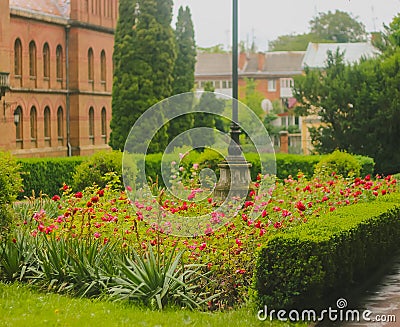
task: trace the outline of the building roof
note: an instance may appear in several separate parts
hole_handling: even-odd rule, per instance
[[[231,53],[203,53],[199,52],[197,55],[197,60],[195,68],[196,75],[198,76],[205,75],[203,76],[214,75],[224,75],[231,74],[232,70],[232,60]]]
[[[281,52],[274,52],[247,54],[245,64],[244,62],[243,67],[239,67],[239,74],[244,75],[294,75],[302,73],[302,62],[305,52],[303,51],[283,51]],[[212,76],[231,75],[232,69],[232,57],[231,53],[198,53],[196,66],[195,68],[196,76]],[[262,69],[258,70],[260,66]]]
[[[10,0],[10,8],[43,14],[64,18],[69,18],[70,14],[70,0]]]
[[[307,50],[302,63],[302,67],[319,68],[324,68],[326,65],[327,51],[335,52],[339,47],[339,52],[344,52],[344,61],[350,64],[354,63],[358,61],[363,57],[371,57],[375,56],[379,51],[369,43],[365,42],[359,43],[311,43],[311,41],[308,45]]]
[[[265,55],[265,61],[263,71],[270,73],[297,74],[302,72],[302,66],[301,66],[305,53],[304,51],[278,51],[276,52],[267,52]]]

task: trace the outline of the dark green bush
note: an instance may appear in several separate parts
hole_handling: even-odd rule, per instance
[[[20,194],[20,198],[32,195],[32,190],[37,194],[42,193],[50,195],[59,194],[59,190],[64,184],[71,185],[73,180],[73,175],[77,166],[83,162],[86,158],[82,157],[63,157],[61,158],[39,158],[19,159],[23,173],[23,190],[25,191]]]
[[[106,186],[106,182],[103,177],[106,173],[111,172],[115,172],[119,176],[121,176],[120,179],[121,187],[123,184],[122,177],[122,152],[118,151],[99,151],[94,154],[77,166],[73,175],[73,183],[72,185],[75,190],[82,190],[87,187],[95,184],[102,188]]]
[[[272,237],[260,250],[254,275],[254,285],[256,292],[255,302],[261,306],[267,305],[270,309],[289,309],[320,308],[325,306],[336,298],[348,295],[348,291],[352,286],[363,282],[398,249],[398,240],[400,236],[400,195],[393,195],[371,203],[364,203],[342,208],[334,212]]]
[[[20,166],[14,158],[8,153],[4,152],[0,152],[0,237],[9,224],[11,219],[10,208],[10,204],[16,199],[22,188],[22,180],[20,174]]]

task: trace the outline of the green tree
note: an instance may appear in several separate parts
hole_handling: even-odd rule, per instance
[[[256,89],[256,83],[254,79],[245,78],[245,95],[243,99],[240,99],[243,103],[253,111],[258,117],[262,118],[262,117],[264,113],[261,107],[261,103],[264,98],[264,96],[261,92]]]
[[[318,127],[310,130],[313,143],[317,151],[321,153],[329,153],[336,149],[345,150],[351,153],[365,155],[375,158],[377,172],[388,174],[399,171],[400,154],[398,150],[398,135],[400,135],[400,110],[398,104],[400,100],[400,49],[389,56],[366,60],[351,66],[345,65],[341,52],[329,53],[326,67],[324,71],[319,71],[306,69],[304,76],[297,77],[295,81],[294,93],[297,100],[300,104],[299,112],[305,115],[315,114],[321,116],[322,124]]]
[[[307,47],[310,42],[318,43],[322,43],[331,42],[331,41],[320,38],[316,35],[312,33],[305,33],[303,34],[295,34],[279,36],[278,38],[270,42],[269,43],[269,51],[306,51]]]
[[[358,21],[349,14],[340,10],[336,10],[335,12],[328,11],[327,13],[320,13],[310,21],[310,30],[317,38],[321,39],[330,40],[338,43],[357,42],[366,41],[366,32],[364,24]]]
[[[177,20],[175,34],[175,38],[177,46],[177,56],[173,76],[174,80],[173,85],[173,94],[175,95],[192,91],[194,87],[195,77],[196,49],[194,30],[191,14],[189,7],[184,8],[180,6]],[[168,135],[170,142],[179,134],[193,127],[193,115],[187,114],[179,117],[169,122]],[[193,101],[190,97],[186,96],[181,100],[185,103],[178,102],[183,107],[179,109],[185,110],[188,106],[192,106]],[[190,144],[190,140],[181,140],[185,143]]]
[[[119,19],[115,34],[114,57],[114,77],[112,106],[113,114],[111,125],[112,132],[110,139],[111,148],[122,150],[129,132],[134,123],[146,110],[159,101],[168,97],[172,94],[173,71],[176,55],[174,35],[171,25],[173,0],[141,0],[135,5],[132,1],[121,0],[119,8]],[[162,150],[167,143],[167,128],[165,124],[153,139],[149,148],[149,152],[157,152]],[[152,125],[153,121],[148,123]]]
[[[400,12],[388,26],[384,25],[384,32],[373,33],[372,38],[372,44],[380,50],[386,54],[392,54],[395,52],[396,48],[400,47]]]
[[[214,113],[222,113],[225,106],[224,101],[220,100],[216,96],[213,92],[214,90],[210,82],[207,82],[205,85],[204,90],[208,92],[203,93],[198,104],[194,108],[195,114],[194,124],[193,128],[207,127],[216,129],[216,118],[220,118],[218,116],[210,113],[201,113],[201,111],[211,111]],[[206,146],[211,146],[215,141],[215,137],[214,133],[206,134],[201,131],[194,131],[192,141],[193,146],[201,150]]]

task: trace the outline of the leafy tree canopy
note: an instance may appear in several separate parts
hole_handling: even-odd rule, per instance
[[[355,18],[354,18],[348,13],[337,10],[334,12],[320,13],[309,22],[309,26],[310,32],[302,34],[283,35],[274,40],[269,43],[269,51],[305,51],[309,42],[320,43],[334,42],[335,43],[360,42],[366,40],[366,35],[365,26]]]

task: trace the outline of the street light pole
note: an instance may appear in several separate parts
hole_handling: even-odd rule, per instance
[[[232,104],[232,123],[230,129],[231,141],[228,150],[229,156],[240,156],[241,154],[240,144],[239,137],[240,133],[240,129],[238,125],[238,58],[238,0],[233,0],[233,5],[232,36],[232,95],[233,99]]]
[[[230,135],[231,139],[228,149],[228,156],[225,161],[219,164],[220,172],[220,178],[215,188],[214,194],[217,198],[224,199],[228,197],[237,197],[244,198],[247,196],[251,182],[250,171],[251,164],[248,163],[244,157],[240,146],[239,137],[241,132],[239,126],[238,109],[238,54],[238,0],[233,0],[232,43],[232,121],[230,128]]]

